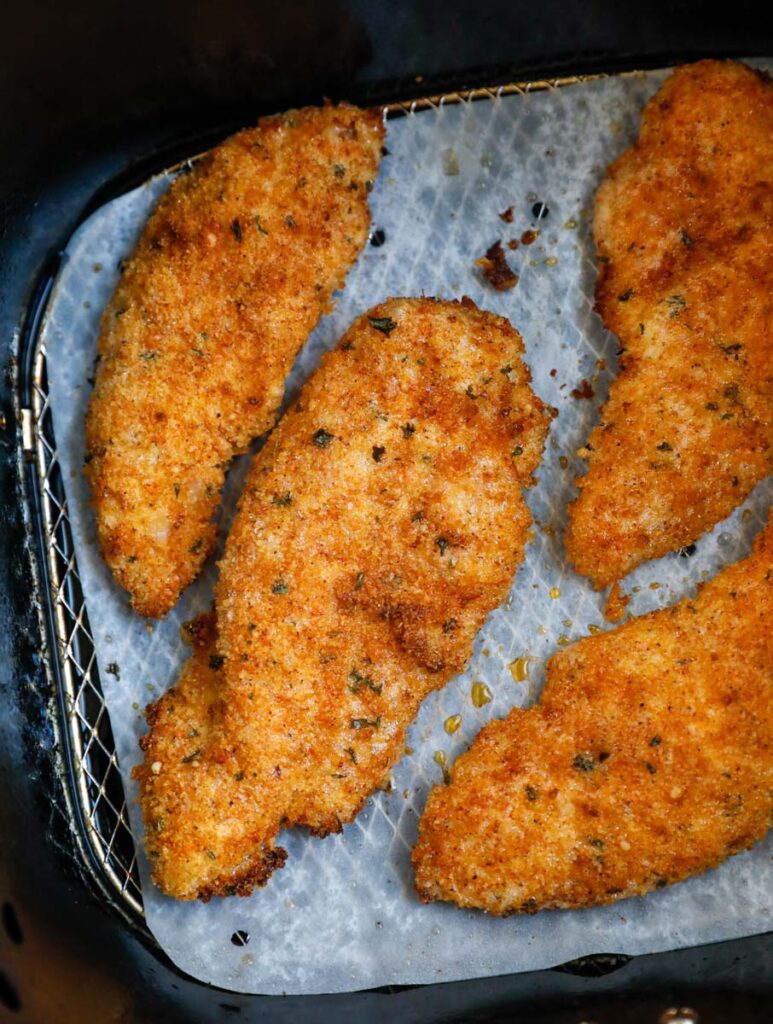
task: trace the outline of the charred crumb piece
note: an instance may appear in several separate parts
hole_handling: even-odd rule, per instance
[[[511,206],[506,209],[506,210],[499,214],[499,218],[506,223],[512,223],[513,219],[513,207]]]
[[[538,230],[528,229],[522,233],[521,240],[521,244],[528,246],[534,243],[539,236],[540,232]]]
[[[485,256],[475,261],[475,265],[481,268],[484,277],[498,291],[508,290],[516,286],[518,282],[518,275],[512,270],[507,262],[501,242],[499,238],[486,252]]]
[[[594,396],[594,392],[590,384],[586,379],[582,379],[579,388],[572,389],[571,394],[572,398],[579,400],[591,400]]]

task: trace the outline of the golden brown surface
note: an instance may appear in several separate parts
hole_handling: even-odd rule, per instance
[[[391,768],[402,754],[406,730],[424,697],[464,668],[484,617],[505,598],[522,557],[531,517],[522,496],[541,457],[550,414],[531,390],[520,337],[504,319],[478,310],[471,304],[402,298],[386,302],[358,319],[317,371],[255,459],[227,545],[217,595],[222,702],[211,713],[221,718],[215,732],[207,733],[216,681],[203,656],[187,666],[180,685],[153,711],[144,767],[139,768],[148,845],[158,886],[181,899],[247,890],[264,880],[285,854],[273,844],[282,823],[303,825],[321,836],[353,818],[372,791],[388,782]]]
[[[758,539],[751,557],[719,573],[694,599],[639,618],[608,633],[585,638],[553,656],[548,665],[548,680],[540,704],[486,726],[451,771],[451,785],[433,789],[420,824],[420,837],[413,854],[417,888],[423,900],[443,899],[497,913],[583,907],[642,894],[712,867],[762,838],[770,827],[773,808],[773,522]]]
[[[266,118],[217,147],[188,174],[178,177],[153,213],[103,318],[96,382],[87,417],[86,458],[102,554],[139,613],[155,617],[165,614],[200,570],[215,542],[214,518],[228,462],[273,424],[293,359],[322,314],[331,309],[331,299],[366,240],[369,223],[367,194],[378,167],[383,129],[380,113],[327,105]]]
[[[594,233],[601,271],[597,287],[597,307],[607,327],[618,334],[623,350],[619,373],[587,446],[588,473],[577,481],[581,494],[571,507],[566,545],[570,561],[599,588],[619,579],[643,561],[690,544],[732,511],[773,466],[773,88],[768,78],[733,62],[705,61],[676,71],[645,109],[639,141],[611,166],[595,200]]]

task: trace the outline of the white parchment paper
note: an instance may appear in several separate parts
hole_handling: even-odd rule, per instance
[[[372,196],[373,228],[382,230],[386,240],[362,253],[332,314],[319,324],[292,372],[287,393],[293,394],[358,313],[391,295],[471,296],[479,305],[508,316],[523,335],[537,393],[559,410],[530,503],[537,526],[508,601],[488,617],[466,672],[426,701],[408,739],[413,751],[395,767],[392,792],[377,794],[343,834],[319,840],[293,830],[280,838],[290,854],[285,868],[251,898],[214,899],[209,905],[175,903],[152,886],[143,854],[141,868],[147,923],[175,964],[202,980],[237,991],[268,994],[337,992],[384,985],[443,981],[547,967],[590,952],[648,952],[756,933],[769,927],[773,872],[770,840],[699,878],[610,908],[497,919],[445,905],[422,906],[413,893],[409,855],[428,788],[442,779],[432,755],[442,749],[451,764],[487,720],[538,699],[546,661],[559,645],[587,633],[589,624],[604,626],[601,597],[565,566],[561,539],[566,507],[579,465],[574,453],[587,436],[616,367],[617,340],[605,331],[592,309],[595,273],[589,226],[592,197],[608,163],[636,137],[640,108],[665,77],[657,72],[430,110],[389,121],[387,154]],[[143,830],[130,771],[139,758],[138,737],[144,730],[142,708],[172,684],[186,655],[178,626],[210,603],[213,567],[189,590],[167,621],[150,624],[135,615],[98,556],[82,469],[83,423],[100,315],[117,281],[119,261],[128,255],[150,211],[170,179],[163,176],[101,208],[73,235],[44,326],[54,423],[90,621],[138,845]],[[773,488],[760,485],[743,508],[699,542],[693,557],[673,555],[643,567],[628,580],[634,615],[672,603],[716,570],[744,555],[765,516]],[[480,277],[473,263],[497,238],[518,240],[526,229],[540,230],[536,242],[505,251],[520,280],[516,289],[497,294]],[[231,473],[223,522],[227,522],[248,461],[243,458]],[[479,710],[470,702],[471,683],[487,682],[494,700]],[[508,666],[516,657],[531,656],[528,680],[516,683]],[[463,724],[453,737],[442,730],[445,717],[459,713]],[[593,400],[571,397],[583,377],[593,384]],[[245,947],[231,944],[237,928],[250,935]],[[549,212],[538,220],[534,212],[542,202]],[[498,215],[513,206],[511,225]]]

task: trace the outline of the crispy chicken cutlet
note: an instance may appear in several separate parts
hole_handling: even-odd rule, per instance
[[[173,183],[151,217],[103,317],[95,385],[86,422],[86,473],[91,487],[101,553],[138,612],[155,618],[166,613],[200,570],[214,544],[219,496],[228,462],[273,425],[293,359],[322,314],[330,310],[332,291],[342,287],[346,274],[366,240],[369,224],[367,195],[377,171],[383,137],[381,114],[345,105],[298,110],[262,119],[257,126],[233,136]]]
[[[770,827],[773,810],[773,522],[760,536],[750,557],[721,572],[692,599],[634,620],[610,632],[585,638],[553,656],[548,665],[548,680],[539,706],[513,710],[505,720],[488,724],[452,769],[450,785],[431,791],[413,855],[418,893],[425,901],[446,900],[498,914],[553,908],[579,908],[639,895],[711,868],[762,838]]]
[[[570,561],[600,589],[622,577],[642,562],[688,545],[728,515],[773,468],[773,85],[767,76],[733,62],[705,61],[678,69],[645,108],[639,141],[612,165],[595,198],[594,237],[601,267],[597,288],[597,308],[607,327],[620,336],[620,371],[583,454],[588,462],[588,474],[577,480],[580,495],[570,508],[566,547]]]
[[[483,619],[505,598],[522,557],[531,518],[523,496],[542,454],[551,413],[532,392],[520,337],[505,319],[477,309],[470,300],[395,299],[359,318],[313,376],[254,461],[226,548],[216,598],[218,637],[195,654],[177,687],[151,709],[144,764],[139,770],[148,847],[157,884],[167,893],[183,899],[249,891],[285,859],[275,840],[282,825],[303,825],[318,835],[340,830],[377,788],[384,786],[404,747],[406,730],[424,697],[464,668]]]

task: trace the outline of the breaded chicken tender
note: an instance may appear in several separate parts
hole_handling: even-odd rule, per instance
[[[304,109],[262,119],[257,126],[233,136],[173,183],[151,217],[103,317],[95,385],[86,423],[86,473],[91,487],[101,553],[138,612],[155,618],[166,613],[201,569],[214,544],[219,496],[228,462],[273,425],[293,359],[322,314],[330,310],[332,291],[342,287],[346,274],[366,240],[369,226],[367,195],[377,171],[383,137],[382,115],[345,106]]]
[[[553,908],[580,908],[640,895],[712,868],[765,836],[773,813],[773,524],[769,524],[747,559],[721,572],[692,599],[634,620],[610,632],[585,638],[553,656],[548,665],[548,680],[539,706],[513,710],[505,720],[488,724],[452,768],[450,785],[431,791],[413,854],[417,889],[423,900],[446,900],[498,914]]]
[[[220,567],[216,601],[218,639],[186,666],[180,683],[151,710],[144,765],[139,769],[148,848],[158,886],[181,899],[250,891],[283,862],[285,852],[274,843],[282,825],[303,825],[319,836],[339,830],[388,779],[404,748],[406,730],[424,697],[464,668],[485,616],[505,598],[520,563],[531,519],[523,494],[540,459],[551,415],[531,390],[520,337],[505,319],[478,310],[470,300],[394,299],[359,318],[313,376],[254,461]]]
[[[583,454],[588,461],[588,474],[577,480],[580,495],[570,508],[566,547],[570,561],[600,589],[617,581],[642,562],[688,545],[728,515],[773,468],[773,86],[768,77],[734,62],[705,61],[677,70],[645,108],[639,141],[611,166],[595,200],[594,235],[601,269],[597,287],[597,308],[607,327],[619,336],[622,349],[619,373]]]

